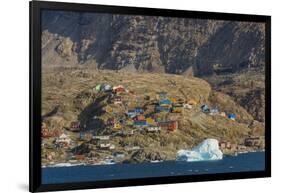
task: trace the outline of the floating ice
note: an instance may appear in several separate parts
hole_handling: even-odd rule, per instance
[[[215,139],[207,139],[205,140],[197,146],[191,150],[179,150],[177,153],[176,160],[179,161],[186,161],[190,162],[195,161],[202,161],[215,160],[219,160],[223,158],[223,154],[219,148],[219,144],[217,140]]]

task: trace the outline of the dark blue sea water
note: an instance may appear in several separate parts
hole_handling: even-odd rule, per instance
[[[265,169],[265,157],[264,152],[257,152],[253,153],[240,154],[237,156],[225,156],[223,160],[198,162],[186,162],[170,161],[155,163],[131,164],[116,164],[110,165],[88,166],[59,167],[55,168],[42,168],[42,184],[47,184],[58,183],[96,181],[103,180],[118,179],[141,178],[146,177],[169,176],[192,175],[212,173],[226,173],[230,172],[253,171],[261,171]]]

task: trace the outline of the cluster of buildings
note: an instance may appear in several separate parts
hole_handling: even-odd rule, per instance
[[[143,101],[151,101],[149,107],[145,106],[136,106],[132,108],[128,108],[125,114],[125,119],[119,119],[115,117],[110,118],[106,121],[106,125],[113,128],[115,130],[121,130],[124,126],[128,126],[132,128],[144,129],[148,132],[159,132],[164,129],[171,132],[176,130],[178,127],[178,120],[169,120],[169,118],[163,119],[158,119],[157,114],[162,112],[173,113],[182,113],[183,109],[187,108],[190,109],[197,104],[193,99],[188,102],[180,98],[178,99],[168,98],[166,92],[158,92],[158,100],[151,100],[150,96],[145,96]],[[116,104],[123,104],[122,98],[121,93],[127,92],[126,93],[134,94],[120,85],[113,91],[116,95],[114,96],[113,103]],[[147,112],[148,107],[150,112],[148,114]]]
[[[236,120],[236,114],[232,113],[228,113],[228,114],[222,111],[218,111],[220,110],[216,108],[209,108],[209,107],[207,104],[203,104],[201,107],[201,111],[205,113],[209,113],[211,115],[219,115],[223,117],[226,117],[232,120]]]
[[[134,92],[127,89],[123,85],[113,86],[106,84],[98,84],[94,89],[98,92],[109,92],[112,97],[109,105],[105,109],[110,117],[103,121],[105,126],[110,129],[111,133],[107,135],[94,135],[90,132],[85,130],[85,125],[83,126],[79,121],[71,122],[68,130],[71,132],[78,133],[80,141],[94,141],[94,148],[108,151],[115,150],[116,146],[112,142],[111,137],[120,136],[122,137],[134,135],[135,132],[142,131],[149,133],[158,133],[162,131],[166,131],[170,133],[175,131],[179,128],[179,123],[177,119],[170,119],[170,114],[180,114],[186,109],[191,109],[197,106],[197,101],[192,99],[192,100],[187,101],[181,98],[174,99],[174,98],[167,97],[167,92],[161,92],[157,93],[157,98],[152,100],[150,96],[144,96],[142,105],[129,105],[131,106],[124,105],[124,96],[137,96]],[[66,132],[62,133],[57,131],[49,131],[46,127],[46,125],[42,125],[42,138],[56,138],[53,142],[56,148],[71,148],[75,147],[75,144]],[[261,146],[262,144],[261,140],[253,137],[246,138],[244,144],[239,146],[226,141],[221,141],[219,145],[222,150],[241,150],[247,146]],[[200,107],[202,112],[212,115],[220,115],[224,117],[227,117],[232,120],[236,120],[236,115],[232,113],[228,114],[221,112],[216,108],[210,108],[205,104]],[[122,111],[118,113],[114,112],[114,109],[120,105],[126,108],[126,112]],[[131,151],[139,149],[139,146],[124,146],[125,150]],[[85,159],[85,155],[77,156],[77,160]],[[120,157],[124,156],[122,152],[120,152],[115,155],[120,158]],[[158,115],[169,115],[162,117]]]
[[[220,141],[219,144],[220,149],[224,151],[239,152],[244,152],[248,150],[246,149],[264,149],[265,145],[265,141],[264,136],[249,136],[245,138],[243,143],[240,144],[232,143],[228,141]]]

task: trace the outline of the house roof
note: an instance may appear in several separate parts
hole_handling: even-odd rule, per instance
[[[172,103],[171,100],[167,99],[165,99],[159,102],[161,104],[168,104]]]

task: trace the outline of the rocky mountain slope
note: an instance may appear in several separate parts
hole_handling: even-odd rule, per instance
[[[234,71],[244,68],[255,67],[262,68],[264,65],[264,24],[259,23],[207,20],[180,18],[158,17],[101,14],[95,13],[82,13],[51,11],[43,11],[42,24],[42,51],[44,55],[43,62],[44,65],[63,65],[92,64],[101,69],[105,69],[158,72],[164,72],[178,74],[192,74],[193,70],[196,75],[203,76],[214,73],[214,65],[220,65],[220,67],[232,67]]]

